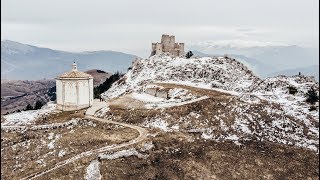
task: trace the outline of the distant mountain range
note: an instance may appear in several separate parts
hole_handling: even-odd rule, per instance
[[[259,42],[247,42],[239,41],[226,42],[222,43],[222,42],[207,41],[205,42],[198,42],[187,45],[187,49],[199,51],[208,54],[218,54],[222,55],[226,54],[241,55],[259,62],[264,64],[272,66],[274,68],[274,72],[279,71],[286,69],[299,68],[319,64],[319,49],[313,48],[307,48],[294,45],[289,45],[271,44]]]
[[[306,75],[310,75],[314,76],[318,81],[319,69],[319,58],[318,49],[309,48],[305,48],[293,45],[294,46],[282,45],[254,44],[250,43],[246,46],[239,46],[227,44],[219,45],[213,42],[200,42],[187,45],[187,49],[191,50],[194,54],[202,57],[210,55],[220,56],[226,54],[234,58],[243,63],[258,75],[262,78],[281,74],[286,75],[298,74],[300,72]]]
[[[98,69],[112,73],[117,71],[126,72],[128,67],[132,65],[132,62],[137,56],[120,52],[110,51],[100,51],[80,52],[78,53],[62,51],[38,47],[7,40],[1,42],[1,75],[2,79],[30,80],[51,79],[64,72],[71,70],[71,66],[74,61],[78,64],[78,69],[82,71],[93,69]]]
[[[132,65],[132,62],[137,56],[120,52],[110,51],[70,52],[55,50],[33,46],[12,41],[6,40],[1,42],[1,71],[2,79],[28,80],[51,79],[62,73],[71,69],[71,65],[73,61],[77,62],[79,70],[84,71],[91,69],[98,69],[112,73],[117,71],[124,72]],[[236,59],[244,64],[256,74],[262,78],[281,74],[288,75],[297,74],[300,72],[306,75],[313,75],[318,81],[319,69],[319,58],[318,49],[305,48],[297,46],[290,46],[278,44],[274,44],[251,42],[235,42],[221,43],[206,41],[208,42],[188,43],[186,49],[192,50],[195,55],[202,56],[210,56],[214,55],[218,56],[226,54]]]
[[[310,66],[299,68],[287,69],[282,71],[276,72],[273,73],[268,76],[283,75],[291,76],[294,75],[298,75],[300,73],[305,75],[314,76],[315,76],[315,79],[319,81],[319,65],[312,65],[314,66]]]

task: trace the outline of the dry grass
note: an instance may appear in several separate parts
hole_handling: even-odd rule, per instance
[[[82,109],[84,110],[72,111],[61,111],[54,113],[48,115],[48,116],[41,118],[34,122],[38,125],[45,124],[57,123],[61,123],[71,120],[69,119],[78,118],[83,118],[85,117],[85,113],[86,109]]]
[[[89,156],[91,157],[82,158],[82,159],[66,165],[62,168],[57,169],[46,174],[45,174],[37,179],[46,180],[50,179],[59,180],[75,180],[84,179],[84,174],[85,176],[87,166],[89,165],[91,160],[95,158],[94,156]]]
[[[112,109],[120,109],[124,110],[131,109],[145,109],[144,107],[145,103],[141,101],[135,99],[130,95],[132,94],[128,94],[121,97],[108,101],[109,107]]]
[[[149,159],[140,159],[134,156],[112,160],[103,160],[100,170],[104,179],[227,179],[313,179],[317,179],[319,175],[318,165],[319,161],[316,154],[309,151],[273,144],[251,143],[242,148],[231,143],[218,143],[210,141],[204,141],[199,139],[194,142],[188,142],[188,138],[180,133],[164,133],[152,139],[153,143],[155,147],[149,151]]]
[[[214,135],[220,135],[226,133],[221,129],[219,120],[215,117],[222,119],[226,126],[230,127],[238,117],[246,120],[246,114],[251,114],[254,121],[259,121],[263,120],[267,124],[271,125],[271,119],[282,119],[284,115],[266,112],[265,107],[269,107],[274,110],[282,110],[279,105],[262,101],[258,104],[249,104],[242,101],[237,97],[227,94],[211,90],[193,88],[188,86],[164,84],[158,84],[166,88],[173,87],[189,89],[193,94],[201,96],[206,95],[210,98],[190,104],[163,109],[151,110],[135,109],[131,110],[115,109],[111,109],[108,115],[118,121],[136,124],[140,124],[148,120],[155,118],[160,118],[165,120],[170,126],[178,123],[181,131],[172,133],[153,130],[161,134],[154,138],[150,137],[156,147],[149,154],[149,158],[145,160],[133,156],[126,158],[122,158],[110,161],[102,160],[102,167],[101,171],[105,179],[198,179],[318,179],[319,175],[319,163],[318,156],[315,152],[287,145],[257,141],[254,137],[247,137],[253,140],[242,142],[244,145],[238,146],[230,142],[222,142],[206,141],[200,137],[201,133],[188,133],[184,130],[202,128],[215,127]],[[249,124],[252,131],[260,132],[262,129],[257,125]],[[190,111],[200,115],[198,118],[190,117]],[[234,111],[234,107],[246,110],[242,113]],[[297,124],[302,124],[291,117],[287,117]]]
[[[100,169],[103,179],[319,179],[319,155],[314,152],[286,145],[257,141],[253,139],[248,141],[240,142],[244,145],[238,146],[230,142],[222,142],[206,141],[200,137],[201,133],[188,133],[188,129],[199,128],[216,127],[214,134],[223,134],[218,120],[212,117],[219,116],[227,126],[233,124],[238,115],[245,119],[244,113],[235,112],[232,107],[239,107],[250,113],[255,121],[263,120],[270,125],[271,114],[264,111],[263,106],[269,106],[276,110],[282,108],[276,105],[265,102],[257,104],[250,104],[243,102],[236,97],[220,92],[179,85],[159,84],[165,87],[175,87],[188,89],[197,96],[208,95],[208,99],[189,104],[163,109],[150,110],[144,109],[128,109],[129,105],[138,103],[136,107],[141,106],[138,102],[129,101],[130,97],[115,99],[107,116],[115,120],[135,124],[140,124],[150,119],[160,117],[165,119],[171,125],[179,123],[181,132],[165,132],[155,129],[151,129],[149,134],[159,134],[155,137],[150,135],[146,141],[153,141],[154,148],[145,153],[149,155],[148,159],[143,159],[133,156],[111,160],[102,160]],[[94,147],[127,141],[137,136],[137,132],[127,128],[113,126],[95,122],[98,126],[94,127],[75,128],[73,133],[65,129],[61,132],[57,129],[49,132],[61,133],[62,137],[55,142],[58,149],[69,148],[68,153],[62,159],[56,156],[46,157],[47,167],[53,165],[58,161]],[[14,179],[26,175],[26,171],[34,172],[46,169],[35,163],[37,159],[44,158],[44,154],[50,151],[41,149],[39,157],[36,146],[40,144],[40,139],[49,133],[44,131],[39,133],[13,134],[5,134],[6,138],[1,145],[11,142],[16,143],[31,139],[37,142],[29,145],[33,152],[27,152],[22,148],[13,151],[10,147],[5,147],[5,156],[1,156],[4,165],[2,177],[5,179],[9,177]],[[96,156],[91,156],[79,160],[51,172],[39,179],[83,179],[86,169],[90,162]],[[73,117],[81,117],[81,112],[77,113],[67,112],[48,118],[48,122],[64,122]],[[24,172],[19,172],[20,168],[12,170],[16,160],[14,156],[20,162],[22,156],[29,157],[23,161],[27,163],[23,166]],[[251,125],[258,133],[262,127]],[[191,116],[190,112],[200,114],[198,118]],[[281,119],[281,115],[273,114],[274,118]],[[134,146],[138,151],[142,144]]]
[[[17,179],[24,177],[33,173],[42,171],[50,167],[52,167],[57,163],[71,157],[86,151],[113,144],[117,144],[126,142],[138,136],[140,134],[135,130],[117,125],[107,124],[101,122],[91,121],[96,125],[94,126],[87,123],[81,123],[73,128],[61,128],[48,130],[28,131],[21,133],[11,132],[13,133],[7,133],[3,131],[1,133],[2,140],[1,145],[3,149],[1,159],[2,167],[1,165],[2,178],[7,179]],[[48,144],[53,140],[54,140],[56,135],[62,136],[54,141],[54,149],[48,149]],[[65,155],[62,157],[57,156],[61,150],[65,150]],[[46,165],[36,163],[36,161],[42,159]],[[50,133],[54,133],[53,139],[48,138]],[[21,167],[17,166],[19,163]]]

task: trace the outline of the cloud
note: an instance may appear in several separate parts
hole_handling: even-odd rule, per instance
[[[228,0],[224,1],[210,0],[193,1],[177,0],[173,1],[169,0],[156,1],[144,0],[112,0],[108,1],[98,0],[65,0],[30,0],[26,1],[14,0],[3,0],[1,4],[1,38],[9,39],[31,44],[48,46],[57,49],[70,50],[74,51],[108,49],[138,54],[144,51],[149,51],[151,42],[160,41],[161,34],[165,33],[176,35],[176,39],[181,42],[229,40],[240,39],[242,40],[280,42],[287,44],[317,46],[319,29],[318,16],[319,10],[316,1],[282,0],[283,1],[269,0],[260,1],[252,0]]]

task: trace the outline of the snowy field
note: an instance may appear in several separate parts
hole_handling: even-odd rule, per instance
[[[170,98],[169,99],[157,97],[141,92],[142,93],[134,92],[131,94],[134,99],[141,101],[145,103],[145,108],[149,109],[166,108],[188,104],[206,99],[209,97],[205,96],[198,97],[189,92],[188,90],[180,88],[172,88],[174,89],[170,89],[168,94]]]
[[[56,109],[56,104],[53,102],[48,102],[48,103],[38,110],[33,110],[25,111],[9,114],[4,116],[5,121],[2,123],[0,124],[5,126],[12,125],[23,125],[32,124],[32,122],[39,118],[47,115],[54,112]]]

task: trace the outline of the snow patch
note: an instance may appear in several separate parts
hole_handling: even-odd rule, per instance
[[[99,156],[97,156],[101,159],[105,159],[110,160],[121,158],[123,157],[136,156],[139,158],[143,158],[143,159],[147,158],[147,155],[144,155],[138,152],[135,148],[130,148],[132,149],[118,151],[110,154],[99,154]]]
[[[162,130],[166,132],[169,131],[168,124],[166,121],[160,118],[155,118],[157,119],[153,119],[147,122],[145,122],[144,126],[146,127],[153,128],[157,128]]]
[[[165,100],[164,98],[157,97],[144,93],[138,93],[134,92],[133,94],[132,92],[132,96],[133,98],[143,102],[161,102]]]
[[[45,116],[51,113],[56,110],[56,104],[53,103],[55,102],[48,102],[47,105],[43,106],[42,108],[38,110],[34,110],[24,111],[16,113],[5,115],[4,117],[5,121],[0,125],[22,125],[31,124],[33,121],[42,116]]]
[[[60,150],[58,154],[59,157],[63,157],[65,155],[65,151],[64,150]]]
[[[86,169],[86,173],[84,177],[84,179],[89,180],[100,180],[102,179],[102,175],[100,173],[100,162],[97,160],[93,160]]]
[[[48,145],[49,150],[50,149],[53,149],[55,146],[55,141],[59,139],[61,136],[62,135],[56,134],[55,138],[54,140],[53,137],[53,133],[50,133],[48,139],[51,139],[49,138],[53,139]]]
[[[148,143],[144,143],[143,147],[140,149],[142,152],[145,152],[153,148],[154,146],[152,142],[146,142]]]

